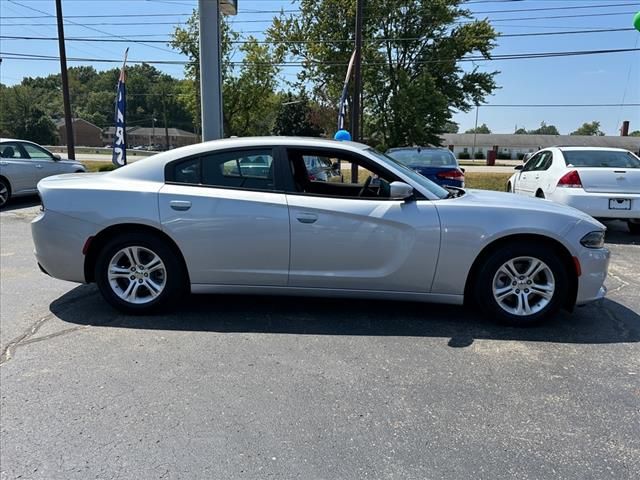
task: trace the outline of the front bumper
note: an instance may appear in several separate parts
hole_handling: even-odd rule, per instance
[[[606,279],[610,258],[610,252],[607,248],[593,249],[582,248],[582,252],[578,257],[582,272],[578,280],[578,287],[576,301],[576,305],[583,305],[592,301],[603,298],[606,294],[606,287],[603,285]]]

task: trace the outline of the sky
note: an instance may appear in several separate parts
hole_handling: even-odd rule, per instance
[[[561,133],[568,134],[585,122],[597,120],[606,134],[617,135],[623,119],[631,121],[631,130],[640,130],[640,106],[580,107],[565,105],[586,104],[640,104],[640,51],[565,57],[475,62],[480,71],[495,72],[499,88],[478,111],[478,124],[486,123],[494,133],[512,133],[517,128],[535,129],[544,121],[557,126]],[[528,53],[640,48],[640,31],[613,31],[631,28],[634,13],[640,11],[640,0],[469,0],[467,6],[477,18],[488,18],[502,35],[583,30],[607,30],[600,33],[499,38],[493,55]],[[98,37],[167,40],[175,25],[186,20],[197,4],[197,0],[63,0],[66,37]],[[16,36],[57,38],[54,0],[0,0],[0,57],[15,54],[58,56],[57,40],[30,40],[2,38]],[[121,59],[125,48],[130,46],[129,59],[136,60],[185,61],[185,57],[163,43],[141,44],[66,41],[68,58]],[[239,13],[231,19],[236,31],[261,38],[276,9],[295,10],[297,2],[289,0],[238,0]],[[9,85],[19,83],[25,77],[41,76],[59,72],[59,61],[4,58],[0,66],[0,82]],[[476,109],[466,113],[457,112],[454,117],[462,132],[475,126]],[[179,78],[183,78],[183,67],[179,65],[156,65],[160,70]],[[91,64],[98,70],[113,68],[117,63],[69,61],[69,65]],[[295,68],[283,68],[282,80],[293,80]],[[520,105],[564,105],[559,107],[537,107]]]

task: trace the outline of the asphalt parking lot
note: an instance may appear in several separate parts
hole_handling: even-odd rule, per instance
[[[640,463],[640,238],[631,236],[621,224],[610,223],[607,240],[612,253],[607,300],[559,315],[553,324],[530,329],[499,327],[462,308],[411,303],[221,296],[190,297],[171,314],[139,318],[120,315],[103,302],[94,286],[81,286],[52,279],[39,272],[33,258],[29,224],[38,208],[28,199],[15,203],[0,214],[0,421],[0,479],[294,478],[309,479],[372,478],[524,478],[637,479]]]

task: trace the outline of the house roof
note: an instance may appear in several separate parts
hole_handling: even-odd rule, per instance
[[[93,123],[81,118],[73,118],[72,121],[74,124],[80,122],[85,123],[99,130],[103,130],[101,128],[94,124]],[[65,120],[66,119],[62,118],[61,119],[55,120],[54,125],[55,123],[56,128],[65,127]]]
[[[622,148],[636,152],[640,150],[640,137],[604,136],[546,135],[508,134],[475,134],[475,144],[479,147],[492,147],[496,145],[500,147],[515,148],[531,148],[535,149],[553,146],[571,146],[604,147]],[[474,134],[443,134],[441,137],[444,145],[465,146],[470,146],[474,144]]]

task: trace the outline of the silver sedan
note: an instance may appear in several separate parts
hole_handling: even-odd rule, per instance
[[[85,167],[79,162],[63,159],[59,155],[55,155],[39,145],[29,141],[0,138],[0,209],[6,204],[10,198],[27,195],[33,195],[37,193],[37,183],[45,177],[60,174],[86,171]]]
[[[387,156],[362,144],[298,138],[269,137],[220,140],[168,151],[108,173],[56,176],[41,181],[38,186],[44,211],[31,223],[37,260],[43,271],[54,277],[75,282],[96,282],[104,298],[117,309],[132,313],[148,312],[174,305],[183,293],[273,294],[387,299],[479,305],[489,317],[512,324],[528,325],[549,317],[563,307],[568,309],[603,297],[610,252],[603,247],[605,227],[588,215],[562,205],[501,193],[439,186]],[[345,175],[341,182],[314,181],[307,173],[304,158],[317,155],[342,165],[351,164],[352,175]],[[259,170],[248,166],[258,157],[266,164]]]

